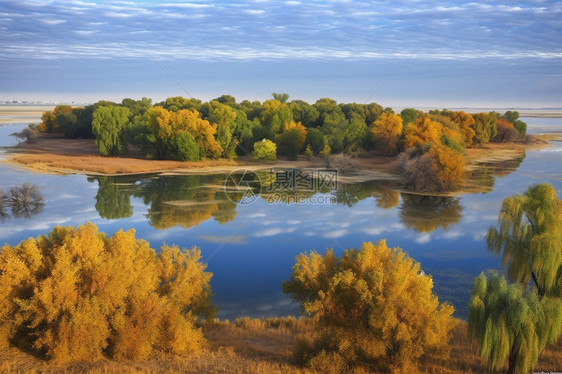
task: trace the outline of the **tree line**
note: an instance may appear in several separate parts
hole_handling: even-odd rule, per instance
[[[104,358],[144,359],[154,351],[178,354],[198,351],[206,341],[197,322],[202,317],[212,320],[217,309],[212,305],[211,273],[207,272],[198,248],[182,249],[164,244],[157,252],[145,241],[135,238],[134,230],[117,232],[109,238],[92,223],[77,227],[56,227],[47,235],[27,239],[15,246],[5,245],[0,252],[0,346],[15,346],[59,363]],[[301,364],[323,372],[343,372],[363,364],[376,371],[415,372],[421,360],[442,358],[448,354],[452,330],[458,322],[452,317],[454,306],[439,301],[434,293],[432,277],[424,273],[421,265],[400,248],[389,248],[383,239],[376,243],[363,243],[360,249],[347,249],[339,258],[329,249],[323,255],[315,252],[298,254],[289,279],[283,283],[283,291],[301,304],[302,312],[315,325],[315,335],[296,339],[293,357]],[[470,305],[468,328],[477,343],[478,351],[487,360],[490,371],[505,370],[509,373],[527,373],[534,368],[542,351],[547,345],[556,343],[562,334],[562,204],[551,184],[542,184],[529,188],[524,194],[506,198],[503,202],[497,226],[488,231],[488,249],[501,255],[510,284],[504,276],[482,274],[476,278]]]
[[[322,98],[311,104],[301,100],[288,101],[290,95],[273,93],[273,99],[262,102],[245,100],[239,103],[231,95],[224,95],[207,102],[192,98],[172,97],[153,105],[151,99],[134,100],[126,97],[121,103],[103,101],[77,108],[62,104],[44,113],[38,129],[45,132],[59,132],[68,137],[94,138],[101,154],[105,156],[122,156],[127,154],[129,144],[136,146],[150,159],[170,159],[184,161],[224,158],[232,159],[242,155],[253,155],[255,159],[274,160],[278,155],[296,159],[301,153],[309,157],[343,153],[357,155],[369,152],[391,156],[400,155],[400,173],[404,176],[407,188],[419,191],[439,191],[452,189],[461,181],[464,170],[463,152],[466,148],[477,147],[490,142],[508,142],[526,136],[526,125],[515,110],[501,115],[495,112],[470,114],[462,111],[433,110],[426,113],[409,107],[397,114],[390,108],[384,108],[378,104],[339,103],[329,98]],[[421,178],[424,174],[432,177]]]

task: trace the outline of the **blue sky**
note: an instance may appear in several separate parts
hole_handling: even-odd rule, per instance
[[[159,101],[169,96],[191,96],[207,100],[228,92],[238,99],[265,100],[274,92],[288,92],[293,99],[303,99],[313,102],[320,97],[331,97],[339,101],[375,101],[384,106],[515,106],[524,107],[561,106],[562,100],[562,2],[541,0],[512,2],[484,1],[471,2],[424,0],[410,1],[270,1],[266,0],[137,2],[125,1],[40,1],[0,0],[0,99],[85,101],[147,96]]]

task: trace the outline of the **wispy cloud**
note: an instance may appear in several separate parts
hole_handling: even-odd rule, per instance
[[[147,51],[161,58],[180,59],[232,59],[243,60],[266,59],[370,59],[415,57],[427,59],[448,60],[485,58],[510,59],[536,58],[541,59],[562,58],[562,29],[558,20],[562,12],[562,6],[555,2],[524,1],[514,5],[483,2],[451,3],[423,0],[405,6],[402,2],[326,1],[303,2],[299,1],[274,2],[270,1],[184,1],[160,3],[123,1],[110,3],[89,1],[34,1],[22,2],[8,0],[0,4],[0,13],[11,33],[10,37],[0,38],[0,50],[5,58],[35,58],[39,57],[60,58],[91,56],[117,57],[147,57]],[[84,33],[92,37],[88,45],[98,53],[83,53]],[[41,53],[41,47],[48,45],[53,52],[48,54]],[[61,33],[59,27],[63,25],[76,32]],[[91,25],[92,30],[83,31],[81,25]],[[46,26],[39,31],[35,25],[39,22]],[[126,45],[114,50],[113,45]]]

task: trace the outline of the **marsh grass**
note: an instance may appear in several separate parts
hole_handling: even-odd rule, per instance
[[[340,372],[343,368],[354,374],[377,373],[376,365],[366,363],[352,368],[347,368],[339,361],[327,355],[321,362],[316,362],[319,366],[317,371],[297,365],[293,357],[293,349],[297,341],[307,338],[311,340],[314,333],[314,327],[310,320],[291,317],[258,319],[240,318],[233,322],[225,321],[205,322],[201,324],[207,341],[206,347],[199,353],[185,356],[157,353],[142,361],[114,360],[104,359],[94,362],[81,362],[60,366],[48,363],[14,348],[0,349],[0,373],[90,373],[94,374],[117,373],[240,373],[275,374]],[[436,358],[423,360],[419,371],[425,373],[455,374],[460,373],[487,373],[485,362],[477,354],[475,341],[468,336],[465,322],[461,322],[453,329],[452,348],[449,358]],[[562,341],[544,351],[534,372],[560,371],[562,367]]]

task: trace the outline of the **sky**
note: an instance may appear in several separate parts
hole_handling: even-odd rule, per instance
[[[313,102],[322,97],[330,97],[340,102],[373,102],[392,107],[562,107],[562,2],[541,0],[513,1],[478,1],[470,2],[434,0],[396,1],[333,0],[283,1],[257,0],[213,1],[198,0],[157,2],[149,1],[40,1],[0,0],[0,100],[28,100],[90,102],[105,99],[120,101],[124,97],[150,97],[156,102],[172,96],[192,97],[208,100],[227,93],[239,100],[267,100],[275,92],[287,92],[291,99],[302,99]]]

